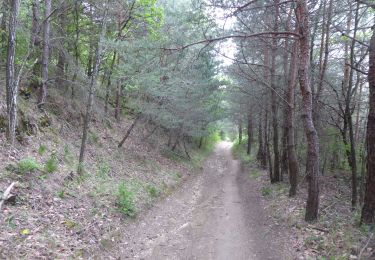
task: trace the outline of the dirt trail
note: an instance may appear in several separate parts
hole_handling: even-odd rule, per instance
[[[291,259],[279,242],[283,239],[279,229],[272,226],[260,202],[260,195],[255,183],[248,175],[241,172],[240,163],[232,158],[230,148],[232,143],[226,142],[221,142],[204,165],[203,173],[194,177],[172,196],[159,203],[136,223],[130,224],[125,241],[121,246],[122,250],[120,258],[148,259],[202,259],[206,260],[213,259],[247,259]]]

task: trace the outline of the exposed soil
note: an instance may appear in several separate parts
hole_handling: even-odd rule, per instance
[[[284,231],[273,223],[261,204],[261,200],[256,181],[241,171],[240,162],[233,159],[231,152],[231,143],[221,142],[206,162],[201,173],[187,181],[178,191],[165,200],[158,203],[142,217],[133,223],[129,223],[123,238],[123,242],[105,251],[97,252],[97,256],[108,257],[139,259],[289,259],[293,258],[283,245]]]

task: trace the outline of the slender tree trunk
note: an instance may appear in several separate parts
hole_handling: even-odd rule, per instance
[[[367,135],[366,139],[367,149],[367,175],[366,188],[364,200],[364,204],[362,210],[362,215],[361,219],[362,223],[371,224],[375,223],[375,35],[374,31],[375,29],[373,26],[373,34],[371,38],[369,50],[369,65],[368,78],[370,95],[369,96],[369,111],[367,125]]]
[[[298,70],[300,87],[302,96],[302,104],[304,125],[307,141],[307,159],[306,168],[308,183],[308,194],[305,218],[306,221],[317,221],[319,208],[319,180],[320,176],[319,167],[319,145],[317,133],[314,125],[312,113],[313,108],[312,101],[312,94],[310,84],[308,77],[309,69],[309,52],[310,48],[309,43],[309,17],[306,0],[298,0],[295,11],[297,20],[298,31],[300,35],[299,40],[299,68]]]
[[[319,21],[321,13],[322,13],[323,3],[325,4],[326,1],[320,1],[316,16],[313,22],[313,28],[310,43],[311,48],[310,49],[310,57],[311,75],[310,79],[311,81],[310,86],[311,84],[312,91],[312,95],[315,96],[315,77],[316,65],[314,61],[315,41],[319,25]],[[322,38],[322,44],[324,44],[324,27],[323,25]],[[323,9],[323,20],[322,24],[326,23],[325,22],[325,13],[326,13]],[[321,45],[319,50],[321,54],[323,50],[323,45]]]
[[[116,50],[113,54],[113,55],[109,71],[108,70],[108,75],[106,88],[105,103],[105,114],[107,114],[108,110],[109,99],[110,93],[111,82],[111,78],[117,58],[117,52]]]
[[[352,207],[353,211],[356,207],[358,194],[357,187],[357,169],[356,148],[353,125],[353,120],[352,116],[353,112],[351,107],[352,99],[356,89],[353,90],[353,84],[354,70],[350,68],[348,89],[347,93],[346,104],[346,115],[348,123],[349,136],[350,146],[350,162],[352,174]],[[355,13],[354,29],[353,34],[353,39],[356,39],[357,29],[358,31],[359,15],[359,3],[357,3],[357,7]],[[352,40],[350,48],[350,63],[353,68],[355,65],[355,60],[354,62],[355,54],[355,40]]]
[[[115,118],[118,122],[120,118],[121,108],[121,104],[122,90],[122,86],[120,82],[118,80],[117,82],[117,89],[116,93],[115,110]]]
[[[50,39],[49,34],[50,36],[50,27],[51,5],[51,0],[45,0],[45,13],[44,17],[43,34],[43,41],[42,62],[42,83],[39,90],[38,101],[38,107],[41,108],[43,107],[46,101],[47,94],[48,76],[49,55]]]
[[[268,122],[268,111],[266,111],[265,118],[265,142],[266,152],[266,156],[268,163],[269,173],[270,181],[272,184],[273,176],[273,169],[272,164],[273,166],[272,160],[272,156],[271,154],[269,141],[270,129]]]
[[[263,113],[261,112],[259,116],[258,131],[258,140],[259,146],[258,148],[257,159],[259,162],[262,169],[266,169],[267,165],[267,158],[265,148],[264,138],[263,131],[263,123],[262,125],[263,119]]]
[[[251,112],[249,112],[248,117],[247,136],[248,134],[247,147],[247,154],[249,155],[251,154],[251,150],[253,139],[253,123],[252,116]]]
[[[59,29],[60,36],[59,45],[60,43],[59,49],[57,66],[56,70],[56,83],[58,87],[62,87],[65,91],[65,66],[66,62],[65,57],[65,49],[66,29],[67,19],[66,15],[67,9],[67,0],[63,0],[63,2],[61,6],[61,10],[59,16],[59,24],[60,22]]]
[[[79,64],[80,54],[79,49],[80,29],[79,23],[80,17],[80,7],[81,5],[79,1],[75,1],[74,12],[75,35],[74,44],[74,55],[75,61],[74,59],[75,66],[74,73],[72,79],[73,84],[71,84],[71,97],[74,98],[75,94],[74,82],[76,81],[77,77],[78,68]]]
[[[88,91],[88,97],[85,116],[84,121],[82,139],[79,160],[78,173],[81,174],[83,173],[83,167],[85,156],[86,144],[89,125],[91,118],[92,109],[96,90],[96,81],[98,74],[101,61],[102,49],[103,42],[106,34],[106,29],[107,29],[106,25],[107,19],[108,6],[106,4],[104,14],[101,23],[101,32],[99,38],[95,56],[95,61],[93,71],[92,71],[90,83]]]
[[[273,140],[274,167],[273,174],[273,178],[270,182],[278,182],[281,180],[280,175],[280,165],[279,142],[278,119],[278,101],[276,96],[276,92],[278,88],[276,84],[276,67],[277,45],[278,41],[277,39],[277,35],[273,34],[272,38],[271,61],[271,69],[270,73],[271,79],[271,99],[272,105],[271,103],[272,118]],[[274,0],[275,10],[275,14],[274,31],[277,32],[278,30],[279,5],[279,0]]]
[[[41,57],[40,46],[42,41],[41,36],[40,11],[40,7],[39,0],[33,0],[32,5],[32,24],[30,44],[30,49],[32,49],[33,54],[31,57],[36,59],[37,60],[33,66],[31,79],[29,83],[32,90],[39,90],[41,86],[40,86],[41,64]]]
[[[320,102],[322,91],[323,93],[324,80],[327,68],[329,55],[330,32],[331,23],[332,19],[333,1],[334,0],[330,0],[328,10],[327,17],[327,21],[326,23],[324,33],[325,31],[325,36],[321,36],[325,38],[324,52],[324,56],[323,63],[321,64],[319,77],[318,82],[318,84],[315,96],[313,96],[313,117],[314,123],[317,129],[320,129],[320,110],[321,106],[319,102]]]
[[[11,145],[13,145],[15,141],[15,133],[17,121],[17,102],[18,88],[19,82],[16,78],[15,71],[15,55],[16,35],[17,19],[19,11],[20,4],[20,0],[11,1],[9,21],[8,30],[9,31],[8,38],[8,47],[6,67],[6,89],[7,109],[8,121],[7,134],[7,138]]]
[[[201,149],[202,147],[203,141],[203,137],[200,137],[199,144],[198,148]]]
[[[357,98],[356,111],[356,121],[355,126],[356,124],[355,131],[355,142],[358,143],[359,143],[360,135],[360,124],[361,126],[360,115],[362,102],[363,84],[360,74],[361,73],[357,73],[357,84],[359,84],[359,93]]]
[[[280,173],[281,181],[283,180],[283,176],[288,174],[289,169],[288,168],[289,163],[288,156],[288,142],[287,140],[288,136],[288,132],[289,130],[287,125],[288,109],[288,104],[287,104],[284,109],[283,118],[284,119],[283,126],[283,132],[281,141],[282,145],[281,162]],[[287,96],[288,94],[289,79],[288,60],[290,50],[289,45],[289,39],[287,38],[286,37],[285,42],[283,60],[283,71],[285,76],[284,79],[285,84],[286,88],[285,92],[286,100],[289,98]],[[286,31],[290,31],[290,23],[292,11],[291,7],[290,10],[288,14],[288,17],[285,28]]]
[[[295,99],[294,101],[295,93],[295,89],[297,76],[298,52],[298,47],[297,42],[295,42],[292,50],[292,54],[290,67],[289,74],[289,79],[287,93],[287,105],[286,118],[287,140],[287,146],[289,169],[289,177],[290,185],[289,196],[294,196],[296,195],[298,180],[298,174],[299,170],[298,161],[295,149],[295,143],[294,128],[295,130],[294,121],[294,107]]]
[[[124,137],[121,141],[118,146],[118,148],[121,148],[131,133],[133,129],[136,125],[138,121],[140,118],[140,116],[138,116],[133,122],[127,131]]]
[[[7,46],[6,48],[7,39],[6,37],[7,25],[6,27],[8,17],[9,9],[8,11],[9,5],[8,0],[3,0],[2,6],[1,9],[2,15],[2,19],[0,24],[0,28],[2,32],[1,35],[1,50],[4,50],[4,54],[3,52],[1,53],[2,57],[1,56],[2,61],[4,59],[5,61],[6,54],[5,54]]]
[[[238,132],[239,144],[241,144],[242,140],[243,133],[242,130],[242,121],[243,120],[239,119],[238,126]]]

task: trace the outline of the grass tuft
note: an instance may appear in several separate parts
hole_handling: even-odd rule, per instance
[[[51,156],[46,162],[44,166],[45,171],[48,173],[54,173],[58,168],[58,161],[55,154],[52,154]]]
[[[35,159],[36,158],[31,157],[27,157],[29,158],[22,159],[18,162],[17,167],[17,169],[16,169],[18,173],[23,174],[34,172],[40,169],[40,166]]]
[[[44,155],[47,149],[47,147],[45,145],[41,144],[38,149],[38,153],[40,156]]]
[[[135,217],[136,215],[136,211],[134,201],[134,194],[130,191],[129,190],[124,182],[123,182],[119,184],[117,194],[117,200],[116,204],[118,205],[119,209],[125,216],[130,217]]]

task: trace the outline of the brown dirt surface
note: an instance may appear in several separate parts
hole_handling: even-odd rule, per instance
[[[241,171],[240,162],[233,159],[231,152],[231,143],[221,142],[205,163],[202,172],[189,180],[175,193],[165,200],[158,203],[146,214],[136,221],[127,226],[123,241],[110,250],[97,252],[97,257],[105,257],[125,259],[243,259],[294,259],[283,243],[285,231],[280,227],[275,225],[261,204],[261,200],[256,181],[252,180],[248,175]]]

